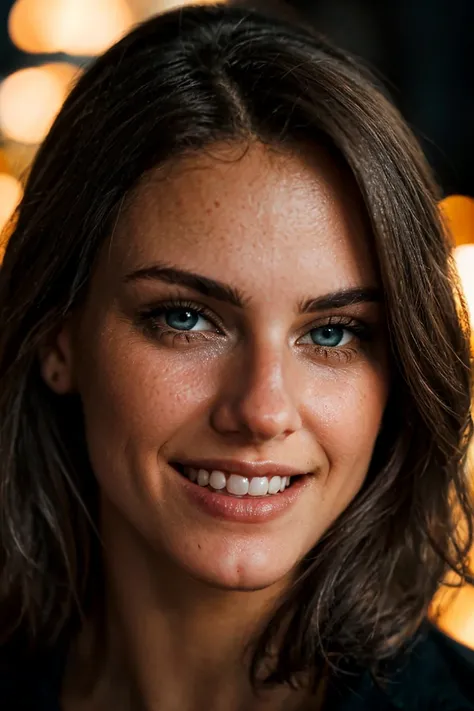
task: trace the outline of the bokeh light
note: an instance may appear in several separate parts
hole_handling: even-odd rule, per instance
[[[133,22],[133,15],[125,0],[83,0],[79,3],[75,0],[63,0],[57,24],[57,42],[63,52],[72,55],[95,55],[104,51],[117,41],[130,29]]]
[[[454,255],[458,272],[461,282],[464,295],[466,300],[470,315],[471,324],[474,326],[474,244],[464,244],[455,248]]]
[[[77,72],[76,68],[65,63],[58,63],[24,69],[18,71],[6,78],[0,87],[0,127],[7,138],[27,144],[37,144],[43,140],[62,105]]]
[[[10,37],[17,47],[26,52],[33,53],[43,53],[54,52],[60,49],[55,45],[54,30],[54,19],[58,12],[62,0],[17,0],[12,7],[9,15],[8,26]]]
[[[52,62],[41,65],[41,69],[51,74],[60,85],[65,98],[80,75],[82,70],[76,65],[66,62]]]
[[[0,150],[0,174],[9,172],[9,164],[8,159],[4,151]]]
[[[440,201],[440,209],[445,222],[455,241],[456,245],[461,245],[467,243],[474,242],[474,199],[463,195],[451,195]]]
[[[136,18],[125,0],[16,0],[9,15],[9,32],[13,42],[21,49],[28,52],[45,53],[63,52],[72,55],[90,56],[103,52],[128,31]]]
[[[456,266],[466,301],[472,326],[474,330],[474,199],[460,195],[450,195],[441,201],[439,207],[445,225],[455,243],[454,255]],[[473,348],[474,346],[474,334],[473,336]]]
[[[0,173],[0,234],[1,234],[12,216],[22,196],[22,187],[19,181],[11,175],[4,173]]]
[[[219,2],[224,2],[224,0],[128,0],[130,8],[131,8],[136,19],[141,21],[155,14],[186,5],[193,4],[216,4]]]

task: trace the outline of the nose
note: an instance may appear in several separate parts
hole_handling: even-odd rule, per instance
[[[211,422],[214,429],[222,435],[238,435],[242,438],[254,442],[263,442],[287,437],[302,427],[302,422],[297,403],[299,389],[296,382],[296,375],[290,361],[291,357],[284,348],[277,349],[268,345],[253,344],[244,355],[235,358],[236,362],[223,375],[224,380],[220,394],[211,414]]]

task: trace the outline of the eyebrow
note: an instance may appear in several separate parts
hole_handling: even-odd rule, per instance
[[[373,287],[364,288],[356,287],[334,292],[315,298],[308,299],[300,305],[300,313],[308,313],[325,310],[342,308],[363,303],[380,303],[382,300],[380,289]]]
[[[248,300],[239,290],[223,283],[192,272],[161,264],[155,264],[137,270],[126,276],[125,280],[127,283],[139,280],[158,280],[167,283],[186,287],[202,294],[220,301],[228,303],[238,308],[244,308]]]
[[[147,281],[154,280],[185,287],[211,298],[224,302],[241,309],[251,301],[240,290],[218,281],[189,271],[163,264],[154,264],[136,270],[125,276],[126,283],[143,280]],[[299,305],[299,313],[308,313],[331,309],[336,309],[368,302],[381,302],[381,295],[380,290],[374,287],[363,288],[357,287],[341,290],[306,300]]]

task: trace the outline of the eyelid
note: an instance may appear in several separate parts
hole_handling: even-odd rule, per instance
[[[337,315],[330,315],[332,316],[321,317],[306,325],[302,331],[302,336],[312,330],[329,326],[338,326],[342,328],[353,329],[354,332],[371,331],[371,326],[362,320],[351,316]]]
[[[322,321],[322,325],[344,325],[352,323],[359,323],[361,319],[355,318],[352,316],[340,314],[333,314],[328,316],[322,316],[317,319],[318,323]]]

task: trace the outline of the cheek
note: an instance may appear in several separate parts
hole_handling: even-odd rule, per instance
[[[102,332],[94,347],[82,358],[78,380],[84,409],[87,435],[92,458],[97,450],[97,456],[117,459],[117,455],[135,459],[153,456],[176,434],[201,424],[213,391],[215,379],[212,358],[202,362],[197,353],[188,352],[186,356],[148,344],[125,328],[113,328]]]
[[[327,462],[328,484],[336,477],[359,479],[361,484],[370,463],[374,445],[379,431],[388,396],[387,376],[385,372],[367,362],[355,368],[335,370],[332,374],[318,380],[317,392],[308,397],[308,415],[312,423],[310,426],[326,456]]]
[[[363,485],[370,464],[375,443],[380,429],[388,395],[388,378],[385,369],[375,367],[368,361],[355,368],[336,369],[321,374],[307,383],[305,412],[306,416],[305,429],[310,435],[308,446],[316,444],[323,466],[314,483],[314,500],[308,501],[308,509],[300,520],[301,529],[305,531],[306,550],[310,550],[323,534],[345,510],[356,496]],[[314,512],[318,514],[315,523]]]

